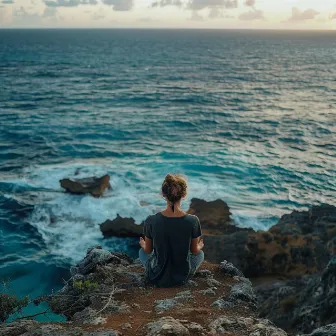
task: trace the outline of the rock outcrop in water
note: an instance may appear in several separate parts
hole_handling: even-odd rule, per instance
[[[288,215],[282,216],[278,223],[268,231],[260,231],[256,232],[251,229],[241,229],[236,227],[236,231],[230,234],[214,235],[204,234],[205,247],[204,250],[209,261],[218,262],[224,259],[228,260],[237,266],[247,277],[257,277],[265,275],[274,275],[297,276],[322,271],[329,261],[332,255],[336,253],[336,207],[329,205],[322,205],[320,206],[314,206],[308,211],[299,212],[295,211]]]
[[[60,184],[62,188],[63,188],[68,192],[74,194],[90,194],[95,197],[99,197],[103,195],[104,191],[108,188],[110,188],[110,175],[105,175],[99,178],[95,177],[91,177],[79,179],[71,179],[67,178],[60,180]]]
[[[196,198],[192,198],[189,209],[188,208],[187,213],[197,216],[200,220],[203,230],[209,232],[216,234],[221,234],[225,232],[230,233],[231,228],[234,232],[235,228],[230,217],[231,213],[229,207],[225,201],[218,199],[214,201],[207,201],[200,199]]]
[[[218,200],[208,202],[197,198],[192,198],[190,206],[187,212],[188,213],[198,216],[202,224],[202,228],[204,233],[219,235],[225,233],[235,232],[237,228],[232,221],[230,217],[231,214],[228,205],[223,201],[218,199]],[[140,237],[143,233],[143,222],[138,225],[133,218],[123,218],[118,215],[115,219],[106,221],[99,226],[105,238],[106,237],[116,236],[119,237]]]
[[[269,275],[299,276],[307,273],[311,274],[323,270],[329,261],[331,256],[336,253],[336,207],[329,205],[314,206],[308,211],[294,211],[290,214],[282,216],[278,223],[267,231],[255,231],[250,228],[243,228],[237,227],[230,217],[230,211],[228,205],[220,200],[208,202],[194,197],[187,212],[196,215],[200,218],[205,244],[204,250],[207,260],[217,263],[226,260],[234,264],[248,277],[257,277]],[[119,216],[112,221],[106,221],[100,226],[105,237],[111,236],[136,237],[142,235],[142,226],[136,225],[133,218],[123,218]]]
[[[117,216],[114,220],[107,220],[103,223],[100,225],[100,229],[105,237],[117,236],[118,237],[140,237],[143,233],[143,226],[144,225],[140,224],[141,225],[135,224],[135,220],[132,218],[126,218],[120,217],[118,213]]]

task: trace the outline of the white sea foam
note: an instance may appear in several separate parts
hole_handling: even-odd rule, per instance
[[[133,217],[136,223],[140,223],[149,215],[164,208],[165,201],[160,194],[160,186],[164,177],[167,172],[157,170],[149,168],[137,167],[126,162],[122,162],[74,162],[65,164],[36,166],[26,168],[23,173],[23,179],[14,181],[18,185],[24,185],[34,189],[41,189],[35,202],[34,210],[29,221],[41,234],[51,254],[74,263],[82,258],[87,248],[102,241],[102,235],[98,225],[108,219],[114,219],[118,214],[122,217]],[[182,208],[187,211],[192,197],[201,198],[208,201],[220,198],[228,202],[239,203],[238,193],[230,183],[224,184],[212,176],[211,180],[201,177],[188,177],[188,195],[182,203]],[[112,191],[108,191],[100,198],[94,198],[89,195],[79,196],[65,193],[60,186],[59,180],[66,177],[84,178],[90,176],[100,176],[108,173],[111,177]],[[235,219],[239,225],[265,229],[265,223],[258,223],[258,213],[257,209],[252,215],[233,210]],[[140,201],[146,202],[149,206],[142,206]]]

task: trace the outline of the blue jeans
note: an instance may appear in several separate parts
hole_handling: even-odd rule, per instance
[[[197,270],[200,266],[204,260],[204,253],[202,250],[197,254],[195,254],[189,253],[190,266],[191,266],[190,274],[193,275]],[[145,266],[148,259],[150,255],[145,252],[143,248],[142,247],[139,251],[139,258],[141,263]]]

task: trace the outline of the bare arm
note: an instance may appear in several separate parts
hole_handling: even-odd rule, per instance
[[[144,240],[141,236],[140,239],[140,245],[148,255],[149,254],[152,252],[153,248],[152,239],[147,238],[149,237],[146,237],[146,235]]]
[[[204,243],[202,238],[200,237],[196,238],[194,238],[191,240],[190,249],[191,253],[195,254],[199,253],[204,246]]]

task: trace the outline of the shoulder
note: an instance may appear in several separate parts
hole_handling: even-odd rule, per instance
[[[186,219],[192,223],[193,224],[199,224],[200,222],[199,218],[195,215],[189,214],[186,216]]]
[[[158,214],[151,214],[153,215],[148,215],[145,220],[144,222],[148,224],[150,224],[154,222],[156,218],[156,215]]]

